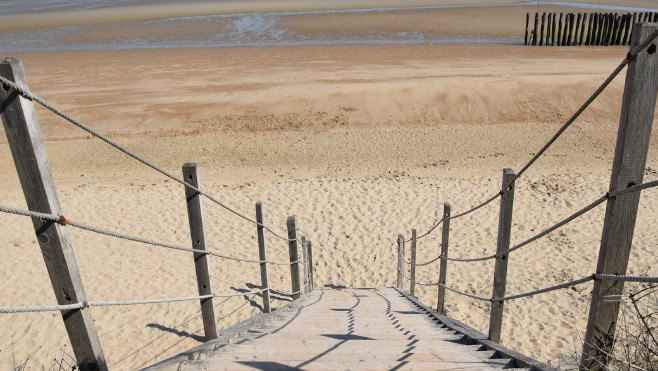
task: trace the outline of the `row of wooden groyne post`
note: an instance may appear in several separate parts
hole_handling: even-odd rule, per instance
[[[526,22],[524,44],[534,46],[609,46],[630,45],[632,25],[638,22],[658,22],[658,13],[652,12],[619,14],[615,13],[566,13],[543,12],[534,14],[534,25],[530,24],[530,13],[526,13]]]

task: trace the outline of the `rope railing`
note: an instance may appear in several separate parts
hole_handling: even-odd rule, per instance
[[[413,265],[417,266],[415,267],[428,265],[440,259],[441,259],[442,256],[440,255],[426,262],[420,263],[416,263]],[[413,263],[410,261],[404,260],[404,263],[410,265]]]
[[[233,214],[251,223],[263,228],[276,237],[284,241],[292,242],[291,240],[276,233],[273,229],[246,216],[235,210],[213,196],[205,192],[182,179],[179,178],[146,159],[142,157],[78,120],[69,115],[44,99],[13,82],[1,76],[0,77],[0,82],[3,86],[13,89],[23,97],[29,100],[37,103],[58,116],[111,146],[137,161],[170,179],[191,189]]]
[[[646,283],[658,283],[658,276],[632,276],[620,275],[594,274],[578,279],[555,285],[539,289],[518,294],[497,298],[490,298],[466,293],[448,286],[439,282],[430,283],[420,282],[409,277],[403,272],[401,272],[404,277],[409,280],[420,286],[440,286],[450,291],[460,295],[482,301],[494,303],[508,301],[532,296],[575,286],[594,280],[609,281],[639,282]]]
[[[128,235],[92,226],[74,221],[61,215],[42,213],[0,205],[0,212],[23,216],[32,217],[43,220],[52,221],[62,225],[66,225],[91,232],[111,237],[149,245],[164,248],[213,256],[224,259],[247,263],[266,263],[276,265],[289,265],[299,263],[301,259],[291,262],[280,262],[265,260],[259,260],[239,258],[217,253],[211,251],[194,249],[181,246],[142,238]]]
[[[595,208],[602,203],[612,198],[640,191],[646,189],[653,188],[658,186],[658,180],[640,184],[609,192],[604,195],[583,208],[579,210],[563,220],[546,229],[532,237],[522,242],[517,244],[510,248],[492,255],[489,255],[477,258],[453,258],[445,256],[440,257],[449,261],[460,262],[473,262],[484,261],[501,257],[519,249],[539,239],[564,226],[583,215]]]
[[[185,297],[177,297],[157,299],[130,300],[124,301],[83,301],[78,303],[63,305],[56,305],[12,307],[0,307],[0,313],[4,314],[13,313],[47,312],[58,311],[66,311],[91,307],[101,307],[122,306],[133,305],[156,304],[177,302],[210,299],[216,297],[229,298],[234,297],[255,295],[269,290],[267,289],[262,289],[254,291],[242,293],[222,294],[212,294],[199,296]]]
[[[658,35],[658,31],[655,31],[646,39],[628,53],[626,57],[593,93],[542,147],[514,176],[501,190],[484,201],[463,212],[451,216],[450,219],[457,219],[467,215],[487,205],[495,200],[503,194],[503,190],[507,188],[523,175],[559,138],[610,84],[629,63],[636,58],[639,53],[650,45]],[[437,227],[438,223],[426,233],[428,234]]]

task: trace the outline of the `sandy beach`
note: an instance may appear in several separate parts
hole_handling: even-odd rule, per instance
[[[463,211],[498,191],[503,167],[521,168],[627,55],[627,47],[530,48],[518,44],[325,45],[48,52],[19,52],[32,91],[74,116],[176,175],[185,161],[201,164],[203,188],[247,216],[254,216],[254,203],[263,201],[266,222],[283,234],[287,215],[296,215],[300,234],[313,241],[316,287],[389,287],[395,284],[397,259],[395,241],[398,233],[425,232],[441,215],[444,202],[451,202],[453,212]],[[146,168],[38,106],[37,113],[64,214],[72,220],[161,241],[190,245],[183,187]],[[517,182],[512,243],[523,241],[597,199],[607,191],[624,83],[624,72],[546,154]],[[197,295],[193,263],[189,254],[108,238],[69,227],[88,300],[123,300]],[[91,309],[110,369],[141,368],[200,344],[203,332],[198,302]],[[589,307],[591,284],[506,303],[502,344],[561,368],[579,352]],[[595,272],[605,206],[600,208],[510,256],[507,292],[512,294],[580,278]],[[0,280],[5,281],[0,307],[56,303],[31,222],[27,218],[1,214],[0,239],[6,242],[0,265]],[[72,352],[59,313],[0,315],[0,369],[28,360],[28,369],[41,369]],[[208,245],[218,253],[254,259],[258,251],[255,226],[206,201]],[[451,256],[470,257],[496,252],[498,202],[451,224]],[[628,274],[657,274],[655,218],[658,192],[643,191]],[[437,18],[500,16],[502,25],[468,32],[489,37],[519,36],[526,12],[536,8],[526,5],[509,12],[503,8],[435,10]],[[211,262],[215,293],[241,293],[260,286],[258,265],[216,259]],[[342,27],[358,33],[382,21],[386,14],[363,18],[326,14],[315,25],[313,15],[286,18],[287,28],[325,34]],[[448,284],[469,293],[490,297],[494,262],[470,264],[449,263]],[[0,204],[25,208],[25,203],[4,134],[0,138]],[[448,292],[448,314],[486,333],[489,306]],[[222,329],[261,311],[260,297],[218,300],[217,311]],[[419,242],[418,261],[427,261],[439,254],[439,230]],[[658,138],[654,132],[644,181],[658,179]],[[271,266],[270,281],[273,288],[290,291],[288,267]],[[268,258],[278,261],[287,260],[287,244],[267,234]],[[422,10],[405,10],[395,14],[401,25],[385,22],[381,28],[406,28]],[[419,268],[418,281],[435,282],[438,278],[438,263]],[[416,287],[420,301],[436,307],[436,287]],[[297,1],[278,1],[270,6],[305,10]],[[220,5],[208,2],[199,4],[212,15]],[[449,25],[439,22],[431,32],[443,33]],[[119,8],[88,10],[107,16]],[[449,1],[414,1],[414,5],[443,4]],[[428,15],[417,27],[434,27]],[[627,6],[647,6],[653,2],[638,0]],[[276,295],[274,308],[290,299]],[[239,2],[226,2],[225,13]],[[336,0],[329,7],[346,7]]]

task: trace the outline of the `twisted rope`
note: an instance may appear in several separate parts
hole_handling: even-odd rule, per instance
[[[91,307],[102,307],[123,306],[132,305],[155,304],[198,300],[200,300],[218,297],[226,298],[233,297],[254,295],[269,290],[267,289],[262,289],[260,290],[243,293],[225,294],[212,294],[200,296],[188,297],[179,297],[156,299],[133,300],[123,301],[83,301],[78,303],[65,305],[37,306],[13,307],[8,308],[4,307],[0,307],[0,313],[17,313],[40,312],[66,311]]]
[[[583,104],[579,108],[558,130],[545,144],[522,168],[502,189],[488,199],[481,203],[464,212],[451,216],[450,219],[456,219],[469,214],[481,208],[490,203],[502,195],[504,190],[512,184],[526,172],[553,144],[573,123],[609,85],[630,62],[636,58],[638,54],[648,46],[658,35],[658,30],[656,30],[646,39],[628,53],[626,57]]]
[[[77,120],[49,102],[12,81],[0,76],[0,82],[5,86],[14,90],[23,97],[39,104],[48,110],[86,132],[99,139],[135,160],[152,169],[168,178],[189,188],[200,194],[231,213],[251,223],[263,228],[278,238],[290,242],[294,241],[286,237],[282,237],[269,227],[250,218],[240,213],[214,197],[189,183],[184,180],[177,177],[146,159],[140,156],[92,128]]]
[[[646,189],[653,188],[658,186],[658,180],[657,180],[609,192],[603,196],[561,221],[530,238],[508,249],[495,254],[477,258],[452,258],[445,256],[440,257],[449,261],[462,262],[475,262],[488,260],[498,258],[504,256],[529,244],[545,236],[569,223],[590,211],[605,201],[615,197],[640,191]]]
[[[299,262],[300,260],[288,263],[237,258],[205,250],[201,250],[189,248],[178,245],[161,242],[128,235],[91,226],[77,222],[63,216],[59,215],[43,213],[26,210],[0,205],[0,212],[36,218],[43,220],[52,221],[62,225],[67,225],[91,232],[111,237],[140,243],[164,248],[190,252],[200,254],[213,256],[229,260],[248,263],[267,263],[277,265],[291,265]]]

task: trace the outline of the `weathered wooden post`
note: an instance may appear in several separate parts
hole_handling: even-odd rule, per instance
[[[528,37],[529,19],[529,13],[526,13],[525,33],[524,44],[524,45],[528,45]]]
[[[592,37],[594,28],[593,27],[594,23],[595,13],[590,13],[589,17],[587,36],[585,40],[585,45],[592,45]]]
[[[552,26],[552,13],[549,12],[547,18],[547,25],[546,38],[545,45],[548,46],[550,45]]]
[[[562,43],[563,21],[563,13],[560,13],[560,15],[558,27],[558,33],[557,42],[558,46],[564,45]]]
[[[204,223],[202,199],[199,193],[190,187],[185,186],[185,193],[188,215],[192,248],[198,250],[206,250],[206,236],[204,227]],[[200,296],[208,295],[212,294],[209,257],[206,253],[194,253],[193,256],[197,280],[198,290]],[[200,300],[201,309],[205,336],[205,340],[207,341],[217,338],[217,331],[214,307],[212,298]],[[185,163],[182,168],[184,181],[200,190],[201,184],[198,165],[194,163]]]
[[[268,278],[267,257],[265,245],[264,227],[262,206],[262,202],[256,202],[256,213],[257,229],[259,253],[261,280],[261,288],[264,290],[262,294],[263,302],[263,309],[264,313],[271,313],[270,299],[270,295]]]
[[[295,216],[289,216],[287,219],[287,223],[289,251],[291,278],[292,299],[295,300],[299,299],[301,295],[300,275],[299,264],[299,258],[298,251],[296,221]]]
[[[532,45],[535,46],[537,45],[538,34],[538,30],[539,14],[537,13],[536,12],[535,16],[533,32],[534,38],[533,36],[533,41]]]
[[[412,229],[411,253],[411,260],[410,277],[411,275],[410,282],[410,294],[413,298],[415,295],[415,291],[416,269],[416,254],[417,236],[416,229]]]
[[[650,46],[639,54],[628,66],[616,147],[609,190],[613,191],[642,183],[644,174],[656,103],[658,60],[655,39]],[[607,281],[595,280],[593,287],[592,298],[580,365],[581,369],[594,370],[605,369],[614,342],[615,332],[624,285],[624,281]],[[625,275],[632,244],[640,193],[637,192],[608,199],[607,203],[596,273],[601,274]],[[633,29],[633,39],[631,45],[631,50],[642,42],[658,28],[657,24],[636,24]]]
[[[580,33],[578,41],[578,45],[581,46],[582,46],[584,42],[584,38],[586,29],[587,18],[588,14],[587,13],[583,13],[583,15]]]
[[[32,102],[24,98],[16,91],[4,85],[0,87],[0,112],[8,142],[29,211],[58,215],[62,213],[45,151],[35,110]],[[87,300],[66,226],[32,217],[33,224],[58,305],[67,305],[79,303]],[[108,369],[89,307],[60,312],[79,368],[84,371],[106,370]],[[0,76],[14,82],[24,89],[29,91],[21,60],[8,58],[0,60]]]
[[[400,248],[399,253],[399,261],[400,281],[400,288],[403,292],[404,291],[406,286],[405,267],[405,242],[404,237],[401,233],[399,236],[399,244]]]
[[[582,14],[578,12],[577,17],[576,24],[574,34],[573,41],[572,45],[576,46],[580,44],[578,44],[579,36],[579,31],[581,28],[581,24]]]
[[[312,241],[308,239],[307,244],[308,257],[309,273],[309,292],[314,290],[314,269],[312,249]]]
[[[551,24],[551,46],[555,46],[555,18],[557,18],[557,13],[553,13],[553,20]]]
[[[544,34],[545,28],[546,12],[542,13],[541,22],[541,26],[539,40],[539,45],[542,46],[544,45]]]
[[[308,258],[308,247],[307,242],[305,237],[302,237],[301,242],[302,240],[302,245],[303,269],[303,282],[302,280],[303,288],[303,293],[308,294],[306,293],[310,292],[309,287],[310,280]]]
[[[568,37],[568,44],[569,46],[573,46],[575,37],[574,27],[576,19],[576,18],[575,14],[571,13],[570,16],[569,30]]]
[[[402,234],[398,234],[397,242],[398,246],[398,255],[397,278],[397,285],[398,289],[402,290],[403,288],[403,270],[402,272],[403,266],[403,249],[404,239]]]
[[[503,170],[502,191],[499,216],[499,223],[497,241],[497,254],[509,249],[510,242],[513,210],[514,192],[514,184],[512,181],[516,173],[511,169],[507,168]],[[505,296],[507,269],[508,264],[508,254],[496,257],[492,299],[501,298]],[[491,307],[489,331],[488,338],[493,341],[500,342],[503,316],[504,301],[492,303]]]
[[[451,206],[447,201],[444,205],[442,232],[441,252],[439,276],[438,298],[437,311],[440,314],[446,314],[445,307],[445,287],[441,285],[446,285],[447,271],[447,262],[449,242],[449,234],[451,211]]]

